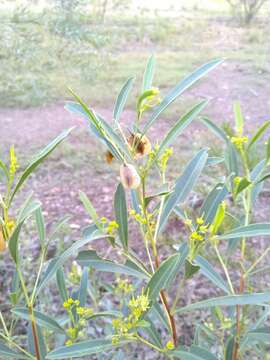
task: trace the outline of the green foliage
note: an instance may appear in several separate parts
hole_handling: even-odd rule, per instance
[[[150,129],[169,105],[186,90],[221,62],[217,60],[207,63],[181,81],[163,97],[162,92],[153,86],[155,59],[152,55],[146,65],[141,90],[134,102],[136,114],[131,132],[122,115],[133,81],[130,77],[122,88],[116,100],[111,123],[101,117],[71,90],[76,102],[67,104],[67,109],[84,118],[92,136],[96,137],[105,151],[109,152],[119,168],[120,180],[115,190],[113,205],[115,219],[110,220],[100,216],[85,193],[79,191],[79,197],[91,222],[82,232],[82,237],[46,261],[51,239],[66,220],[60,222],[54,230],[48,231],[42,212],[42,204],[29,195],[20,207],[15,201],[19,191],[32,173],[69,134],[70,130],[61,134],[39,153],[24,170],[20,171],[14,147],[10,149],[9,161],[1,160],[0,166],[6,188],[0,199],[1,212],[0,223],[0,251],[9,252],[14,264],[14,279],[7,303],[12,319],[12,326],[7,326],[6,315],[0,312],[1,331],[0,355],[6,358],[47,359],[69,359],[81,357],[97,356],[101,359],[121,359],[135,353],[139,347],[146,346],[163,358],[195,360],[227,359],[232,360],[251,358],[264,360],[269,348],[269,326],[268,322],[270,294],[255,278],[256,274],[268,271],[270,266],[260,267],[270,251],[268,246],[254,258],[248,251],[250,240],[260,236],[270,236],[270,223],[257,223],[253,217],[253,205],[268,178],[269,144],[264,154],[265,158],[251,161],[252,150],[268,129],[269,122],[264,123],[250,141],[245,133],[245,121],[238,103],[234,105],[235,127],[227,133],[208,118],[201,118],[202,123],[215,134],[222,145],[219,157],[209,157],[211,149],[200,149],[191,160],[187,159],[174,180],[168,170],[173,150],[167,147],[177,141],[186,127],[201,116],[208,101],[198,103],[176,121],[158,145],[152,142]],[[38,269],[33,270],[34,282],[28,281],[20,239],[28,234],[24,230],[27,223],[35,223],[40,253]],[[189,291],[189,282],[196,283],[199,274],[208,282],[216,296],[201,300],[193,295],[191,303],[181,304],[183,291]],[[197,318],[196,332],[188,334],[191,340],[186,345],[179,335],[185,313]],[[169,243],[165,251],[161,241],[172,217],[182,225],[179,235]],[[59,302],[54,306],[43,306],[54,301],[47,297],[49,284],[56,283]],[[28,344],[15,331],[18,319],[23,319],[27,324]],[[200,190],[209,168],[213,168],[211,189],[208,194]],[[205,197],[197,209],[192,207],[189,200],[194,191]],[[75,259],[68,274],[65,266],[70,257]],[[151,179],[154,175],[160,182],[155,190]],[[222,180],[215,172],[217,165],[223,170]],[[237,250],[237,257],[225,248]],[[131,232],[135,233],[136,244],[132,242]],[[105,255],[100,253],[102,248],[106,249]]]

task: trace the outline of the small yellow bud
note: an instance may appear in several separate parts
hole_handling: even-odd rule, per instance
[[[129,189],[135,189],[139,187],[140,183],[140,177],[137,171],[133,165],[129,164],[122,164],[120,167],[120,179],[124,188]]]
[[[67,346],[71,346],[73,344],[72,339],[71,341],[70,339],[66,341],[65,344]]]
[[[203,225],[204,223],[204,219],[201,217],[200,217],[196,219],[197,224],[199,225]]]
[[[174,344],[172,340],[171,340],[167,342],[166,345],[166,349],[169,350],[173,350],[175,348]]]

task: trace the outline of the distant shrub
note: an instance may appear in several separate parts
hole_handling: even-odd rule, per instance
[[[226,0],[229,4],[234,14],[239,17],[244,24],[248,25],[256,16],[259,12],[262,7],[268,0]]]

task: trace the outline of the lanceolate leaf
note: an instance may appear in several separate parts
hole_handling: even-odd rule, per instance
[[[258,305],[263,306],[264,303],[268,303],[270,300],[270,292],[263,293],[258,293],[238,295],[225,296],[221,297],[213,298],[205,300],[177,309],[174,313],[183,313],[190,312],[194,310],[208,308],[218,306],[224,306],[247,305]]]
[[[259,129],[251,139],[248,145],[248,149],[249,151],[251,147],[255,144],[257,140],[259,140],[270,125],[270,121],[266,121]]]
[[[173,356],[171,357],[177,358],[183,360],[217,360],[217,358],[212,354],[205,349],[203,349],[199,347],[193,347],[196,348],[196,349],[192,351],[188,351],[177,349],[168,353],[171,355]]]
[[[220,139],[226,143],[228,142],[228,137],[224,130],[219,127],[216,125],[209,119],[205,117],[204,116],[201,120],[202,123],[206,126]]]
[[[234,112],[236,128],[237,134],[241,136],[243,132],[244,123],[244,119],[242,114],[241,107],[239,102],[235,102],[234,105]]]
[[[247,335],[250,340],[262,342],[266,343],[270,343],[270,327],[263,327],[265,328],[260,328],[249,332]]]
[[[26,219],[30,216],[40,207],[41,203],[37,201],[34,201],[26,205],[28,206],[23,210],[25,210],[23,214],[20,218],[20,222],[18,223],[13,231],[8,243],[9,250],[12,257],[15,263],[17,264],[19,260],[18,251],[18,245],[20,233],[23,225]]]
[[[187,113],[176,122],[176,123],[166,135],[159,147],[158,151],[156,155],[157,158],[162,154],[164,150],[172,144],[172,143],[183,131],[199,114],[206,106],[208,103],[207,99],[197,104]]]
[[[205,165],[207,158],[207,150],[204,149],[199,151],[196,155],[189,163],[184,170],[182,175],[178,179],[176,182],[175,187],[171,194],[166,199],[164,208],[162,213],[160,222],[159,231],[163,229],[169,217],[175,206],[179,204],[184,202],[195,184],[203,169]]]
[[[68,135],[69,135],[73,128],[69,128],[71,129],[66,130],[63,132],[44,148],[32,161],[23,172],[18,181],[11,195],[9,202],[11,203],[15,195],[29,176],[43,161],[59,144],[65,140]]]
[[[199,68],[187,77],[185,78],[170,91],[156,108],[154,112],[150,118],[147,122],[144,129],[143,133],[146,133],[147,131],[152,125],[161,113],[178,97],[186,90],[210,71],[223,61],[219,59],[215,60],[209,62],[209,63],[205,64]]]
[[[120,240],[124,248],[127,249],[128,247],[128,217],[125,192],[123,185],[120,182],[119,184],[116,191],[114,199],[114,205],[116,221],[117,222],[119,227],[118,230]]]
[[[97,255],[96,251],[92,250],[86,250],[81,252],[80,252],[76,260],[81,266],[85,266],[94,268],[98,271],[104,272],[119,273],[128,275],[143,279],[149,279],[149,274],[145,270],[140,268],[136,265],[128,261],[124,264],[118,264],[113,262],[109,260],[103,259]]]
[[[89,272],[88,268],[85,267],[83,270],[81,278],[80,287],[78,297],[79,302],[80,300],[80,306],[84,307],[86,303],[87,294],[88,282],[88,272]]]
[[[62,267],[61,267],[57,270],[56,274],[57,284],[61,299],[61,300],[63,303],[68,299],[68,295],[65,283],[65,277],[64,272]]]
[[[62,328],[56,320],[38,311],[34,311],[35,318],[38,325],[52,331],[60,333],[65,333],[64,329]],[[28,320],[30,319],[29,311],[27,308],[21,307],[17,307],[11,310],[14,314],[23,319]]]
[[[132,87],[134,80],[133,76],[132,78],[129,78],[123,86],[117,98],[114,108],[113,115],[115,122],[118,122],[120,118],[124,107],[127,100],[128,95]]]
[[[205,276],[217,286],[228,294],[230,294],[230,290],[228,286],[225,282],[221,276],[206,259],[200,256],[197,256],[195,260],[195,263],[200,266],[200,272]]]
[[[186,244],[185,244],[179,249],[179,253],[173,255],[168,258],[163,262],[155,273],[154,273],[147,286],[146,291],[149,291],[149,298],[154,300],[159,296],[160,290],[165,289],[169,287],[179,271],[185,260],[188,254],[188,248]]]
[[[147,63],[146,68],[144,73],[142,89],[142,93],[151,88],[154,74],[155,65],[156,61],[154,55],[152,55],[149,59]]]
[[[100,339],[84,341],[70,346],[64,346],[54,350],[47,355],[47,359],[63,359],[76,358],[99,353],[105,352],[105,353],[111,350],[117,348],[112,343],[111,337],[106,339]],[[120,346],[125,344],[128,342],[121,342],[117,345]]]
[[[99,218],[97,213],[95,209],[90,200],[84,192],[80,191],[79,192],[79,196],[82,203],[88,214],[96,224]]]
[[[11,349],[7,346],[1,341],[0,342],[0,355],[2,359],[29,359],[29,357],[21,353],[15,352],[15,351]]]
[[[244,237],[265,236],[269,236],[270,234],[270,223],[259,223],[255,224],[251,224],[246,226],[242,226],[235,229],[234,229],[228,233],[224,234],[218,236],[219,239],[232,239]]]
[[[36,220],[36,221],[39,237],[40,242],[42,247],[44,247],[45,244],[46,232],[45,226],[44,219],[42,211],[40,207],[39,206],[35,212]]]
[[[73,255],[76,254],[77,250],[88,243],[88,242],[107,237],[107,235],[105,235],[99,231],[97,230],[96,226],[92,226],[92,233],[89,232],[88,236],[84,238],[73,243],[73,245],[67,249],[58,257],[52,260],[39,284],[37,290],[38,294],[41,290],[55,274],[59,267],[61,267],[68,258]]]
[[[228,192],[227,188],[225,184],[219,183],[214,188],[208,195],[204,202],[200,211],[200,215],[203,216],[204,220],[206,224],[211,224],[214,219],[217,209],[220,203],[224,200],[228,193]]]

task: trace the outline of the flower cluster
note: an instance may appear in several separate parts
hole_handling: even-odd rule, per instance
[[[104,229],[105,232],[111,235],[113,235],[115,232],[119,227],[118,223],[117,222],[113,220],[114,221],[109,221],[106,217],[102,217],[100,220],[101,224],[103,225]]]
[[[166,170],[168,161],[171,156],[172,156],[173,152],[173,148],[167,148],[160,157],[158,161],[158,164],[163,174]]]
[[[115,291],[117,294],[121,293],[125,295],[127,295],[133,292],[134,291],[134,287],[133,286],[129,281],[128,279],[124,279],[118,278],[116,279],[117,285]]]
[[[83,307],[79,306],[81,302],[77,299],[68,298],[63,304],[63,306],[67,311],[71,321],[72,325],[72,326],[68,328],[67,333],[68,339],[65,344],[68,346],[73,344],[76,339],[83,336],[82,328],[85,326],[86,320],[94,314],[94,312],[92,308]],[[73,316],[75,312],[76,316]]]
[[[141,294],[136,297],[131,298],[128,304],[129,314],[125,317],[121,317],[113,320],[112,324],[114,329],[115,333],[112,338],[112,344],[118,344],[121,338],[123,338],[134,335],[136,332],[138,327],[144,323],[141,318],[145,312],[149,309],[150,303],[148,295],[144,291],[142,288]]]
[[[9,167],[10,178],[13,179],[16,172],[19,167],[19,166],[16,155],[15,154],[14,146],[11,146],[10,151],[10,169]]]
[[[247,142],[248,142],[248,137],[246,136],[232,136],[230,140],[231,140],[231,142],[235,145],[237,149],[241,150],[243,148],[243,144]]]
[[[190,240],[193,242],[201,242],[205,239],[205,235],[209,227],[209,225],[208,224],[204,224],[204,220],[203,217],[199,217],[196,219],[196,223],[197,225],[196,230],[193,230],[190,235]],[[192,221],[189,219],[188,218],[185,222],[185,224],[189,226],[192,230]]]

